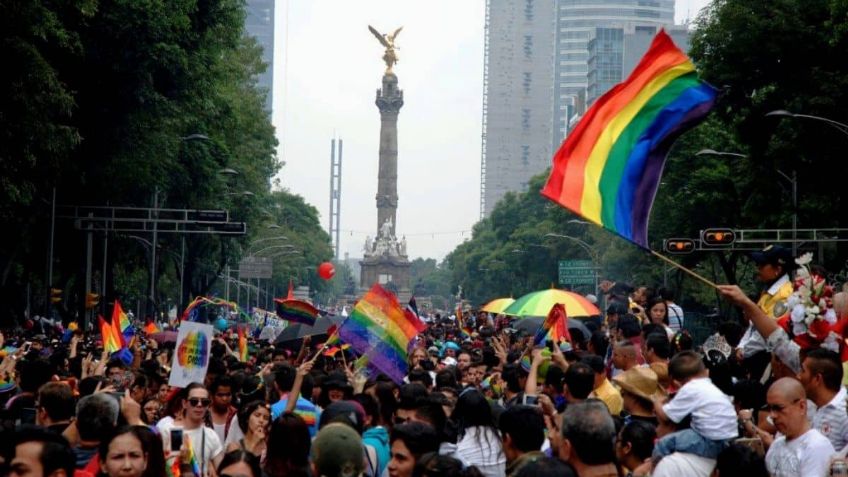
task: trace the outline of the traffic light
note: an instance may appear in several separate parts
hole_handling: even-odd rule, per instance
[[[100,299],[100,295],[93,293],[86,293],[85,309],[92,309],[99,305]]]
[[[708,246],[729,246],[733,244],[735,240],[735,233],[732,229],[722,228],[711,228],[711,229],[702,230],[701,237],[703,243]]]
[[[664,241],[664,248],[667,253],[674,254],[687,254],[693,252],[695,249],[695,241],[691,239],[668,239]]]
[[[60,303],[62,300],[62,296],[63,290],[61,289],[51,288],[50,291],[50,299],[51,303],[55,303],[53,304]]]

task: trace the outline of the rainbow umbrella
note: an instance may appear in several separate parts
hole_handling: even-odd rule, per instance
[[[493,300],[489,302],[481,308],[481,312],[482,311],[489,313],[499,314],[503,313],[505,309],[515,302],[515,299],[511,298],[499,298]]]
[[[568,317],[582,317],[600,315],[599,309],[584,297],[576,293],[553,288],[529,293],[519,298],[502,312],[506,314],[522,317],[531,316],[546,316],[555,304],[560,303],[564,306]]]

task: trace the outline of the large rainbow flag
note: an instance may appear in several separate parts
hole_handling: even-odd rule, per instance
[[[702,120],[714,105],[717,90],[698,78],[694,65],[662,29],[628,79],[614,87],[594,103],[566,139],[553,158],[553,166],[547,183],[540,193],[586,219],[602,226],[643,247],[648,248],[647,224],[667,154],[675,139]]]
[[[407,348],[411,339],[426,327],[413,313],[405,311],[400,305],[394,295],[376,283],[356,304],[350,315],[340,327],[338,333],[341,340],[350,345],[356,352],[367,356],[369,364],[384,373],[400,385],[408,371]]]

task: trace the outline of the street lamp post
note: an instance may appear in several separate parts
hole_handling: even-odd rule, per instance
[[[829,125],[840,132],[848,136],[848,125],[831,119],[818,116],[795,113],[785,110],[775,110],[764,115],[767,117],[783,117],[805,119],[813,120],[823,122]]]
[[[793,256],[797,256],[797,247],[798,195],[797,171],[792,169],[791,176],[778,169],[774,170],[791,185],[792,199],[792,252]],[[739,153],[718,151],[711,149],[703,149],[694,154],[697,156],[709,155],[723,157],[728,157],[747,158],[747,155]],[[781,113],[781,111],[774,111],[766,115],[780,116],[785,114],[771,114],[774,113]],[[794,115],[797,117],[808,117],[803,115]],[[788,114],[788,112],[782,111]]]

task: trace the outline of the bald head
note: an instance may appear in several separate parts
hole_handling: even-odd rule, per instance
[[[795,378],[786,377],[776,380],[770,387],[768,391],[769,394],[774,393],[775,396],[787,401],[794,401],[800,399],[806,399],[806,394],[802,384]]]
[[[613,351],[612,360],[615,367],[621,370],[628,370],[637,365],[637,354],[635,346],[630,341],[622,341],[617,343]]]

